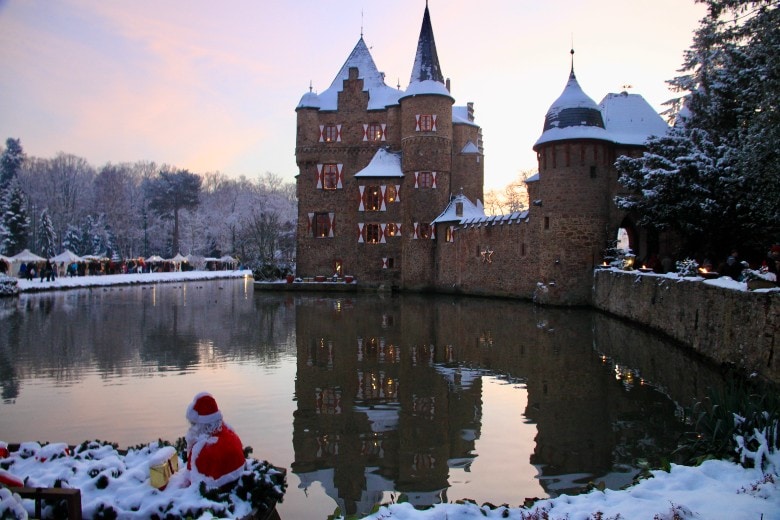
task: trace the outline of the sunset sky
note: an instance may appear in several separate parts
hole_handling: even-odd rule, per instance
[[[425,0],[368,1],[364,0],[235,0],[228,2],[189,0],[135,0],[131,2],[99,0],[0,0],[0,139],[19,138],[27,155],[48,158],[60,151],[84,157],[91,165],[149,160],[202,173],[214,171],[253,178],[270,171],[292,182],[297,172],[295,157],[295,106],[311,84],[315,92],[327,89],[362,33],[379,69],[385,72],[388,86],[408,86]],[[672,95],[664,81],[674,77],[705,7],[690,0],[487,0],[480,2],[457,0],[428,0],[440,63],[458,105],[474,102],[476,122],[484,129],[486,189],[504,187],[522,171],[537,168],[532,146],[541,133],[545,112],[562,91],[568,78],[572,40],[575,48],[575,69],[581,87],[596,101],[629,85],[659,111]]]

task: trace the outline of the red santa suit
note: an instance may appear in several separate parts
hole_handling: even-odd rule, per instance
[[[221,487],[234,481],[240,477],[244,468],[245,459],[241,440],[232,428],[224,422],[215,400],[210,394],[204,392],[196,395],[186,412],[186,417],[192,425],[186,436],[188,451],[188,460],[187,465],[190,472],[190,481],[195,484],[205,482],[207,487],[216,488]]]

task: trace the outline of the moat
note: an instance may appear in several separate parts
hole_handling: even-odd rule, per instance
[[[109,440],[125,447],[160,439],[175,440],[186,432],[185,408],[195,393],[208,390],[216,396],[225,417],[256,456],[288,469],[288,492],[279,509],[282,518],[325,518],[338,506],[345,513],[368,513],[375,503],[404,500],[421,505],[464,499],[517,506],[527,498],[577,493],[591,481],[615,489],[628,484],[646,466],[656,467],[671,455],[683,430],[682,408],[720,382],[718,372],[660,337],[589,309],[540,308],[521,301],[443,296],[358,294],[338,295],[255,292],[249,279],[61,291],[0,300],[0,441],[15,442],[30,440],[76,443],[89,439]]]

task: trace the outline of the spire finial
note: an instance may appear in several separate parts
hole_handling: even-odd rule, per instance
[[[361,39],[363,38],[363,34],[364,18],[364,13],[362,9],[361,10],[361,20],[360,35]]]
[[[574,74],[574,55],[575,53],[573,39],[573,34],[572,32],[571,39],[571,47],[570,51],[571,57],[571,74]]]
[[[313,85],[311,79],[310,81],[309,90],[310,94],[313,90]]]

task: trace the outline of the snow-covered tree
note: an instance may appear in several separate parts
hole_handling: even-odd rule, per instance
[[[81,237],[81,233],[78,227],[74,225],[69,225],[66,230],[62,243],[64,248],[69,250],[78,255],[87,254],[83,249]]]
[[[780,183],[776,180],[780,169],[780,108],[777,101],[780,88],[780,4],[775,0],[698,0],[708,5],[708,13],[700,24],[691,47],[686,53],[680,76],[668,82],[682,95],[670,103],[677,122],[670,135],[651,139],[646,154],[636,159],[621,158],[617,165],[624,186],[633,190],[633,195],[617,197],[619,207],[636,211],[643,225],[660,230],[673,229],[682,236],[688,253],[713,252],[722,256],[732,247],[763,253],[766,246],[780,237]]]
[[[19,139],[8,138],[6,141],[6,146],[0,157],[0,191],[7,187],[12,179],[16,177],[24,162],[25,156]]]
[[[28,233],[30,225],[30,220],[27,211],[27,202],[26,197],[19,184],[16,180],[12,180],[9,186],[6,188],[2,203],[3,212],[2,217],[3,224],[0,228],[1,235],[0,238],[0,245],[4,254],[9,255],[15,255],[27,247]]]
[[[47,258],[49,258],[56,255],[56,234],[54,230],[53,224],[47,209],[45,209],[41,212],[40,219],[40,229],[38,235],[38,250],[39,254]]]

